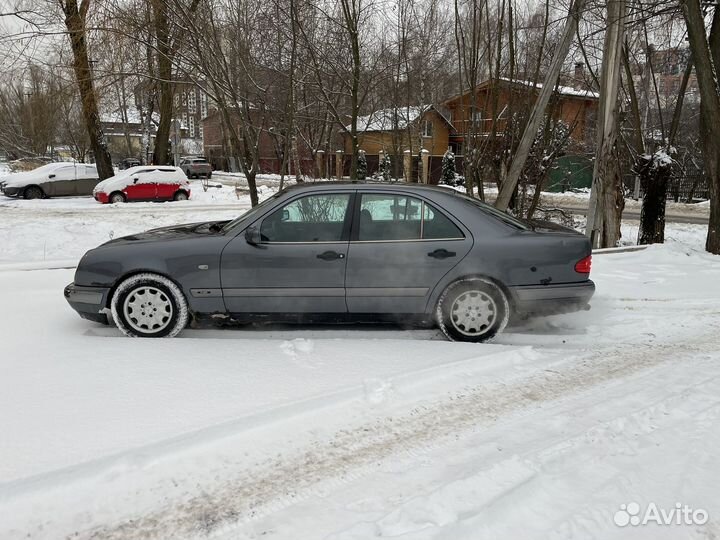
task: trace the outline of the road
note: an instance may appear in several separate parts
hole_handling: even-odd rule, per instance
[[[613,524],[613,515],[623,503],[691,504],[719,517],[717,449],[720,442],[720,322],[717,287],[720,266],[715,257],[684,245],[669,244],[595,259],[593,273],[598,289],[591,311],[525,322],[485,345],[447,343],[433,330],[304,327],[272,329],[189,330],[175,340],[128,340],[116,330],[80,320],[58,292],[73,276],[69,270],[5,271],[0,284],[0,325],[5,331],[0,357],[0,430],[5,436],[0,456],[0,537],[4,539],[122,539],[199,538],[292,540],[356,540],[376,537],[461,540],[484,538],[628,538],[664,538],[717,537],[718,525],[669,529],[665,537],[654,527],[625,530]]]
[[[666,223],[673,223],[696,224],[704,225],[708,225],[709,217],[706,215],[698,215],[671,213],[666,213]],[[559,208],[564,211],[572,214],[586,216],[588,211],[587,207],[571,206],[560,206]],[[622,218],[627,221],[640,221],[640,211],[633,209],[628,209],[623,211]]]

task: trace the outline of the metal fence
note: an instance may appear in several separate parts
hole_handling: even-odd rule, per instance
[[[667,199],[679,202],[695,202],[709,199],[709,185],[702,171],[697,173],[686,174],[682,176],[676,176],[670,179],[667,190]],[[633,195],[635,189],[636,175],[624,175],[624,185],[628,194]],[[642,188],[638,196],[643,197]]]

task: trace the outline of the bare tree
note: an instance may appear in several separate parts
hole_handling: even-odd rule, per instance
[[[704,166],[710,189],[710,218],[705,250],[715,254],[720,254],[720,98],[717,77],[717,68],[720,64],[720,10],[715,6],[709,36],[706,31],[703,11],[699,0],[679,0],[687,26],[689,40],[698,79],[698,85],[701,98],[700,106],[703,119],[701,123],[701,136]]]
[[[506,180],[502,184],[495,206],[503,211],[507,209],[537,133],[543,120],[546,109],[559,78],[563,63],[569,51],[576,33],[579,19],[584,5],[584,0],[574,0],[569,9],[562,38],[556,49],[551,66],[545,78],[536,102],[532,110]]]
[[[74,60],[73,65],[81,99],[83,113],[90,143],[95,159],[99,176],[102,180],[114,174],[111,159],[103,133],[100,121],[97,98],[93,84],[93,76],[88,55],[86,36],[86,25],[87,17],[91,4],[91,0],[81,0],[80,4],[75,0],[58,0],[65,17],[65,24],[70,40]]]

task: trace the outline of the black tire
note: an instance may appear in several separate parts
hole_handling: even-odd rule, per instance
[[[111,309],[113,320],[122,333],[129,337],[147,337],[151,338],[174,337],[187,326],[190,316],[186,300],[180,288],[168,278],[157,274],[149,273],[145,273],[132,276],[124,280],[117,288],[112,298]]]
[[[173,196],[173,201],[183,201],[188,200],[188,193],[182,190],[178,190]]]
[[[127,198],[124,193],[120,192],[114,192],[109,195],[108,201],[110,204],[123,203],[127,202]]]
[[[44,198],[45,195],[42,189],[38,186],[32,185],[34,186],[29,186],[24,189],[23,195],[24,199],[39,199]]]
[[[436,310],[436,322],[447,338],[452,341],[479,342],[486,342],[493,338],[505,328],[508,322],[510,314],[510,305],[506,295],[500,287],[491,281],[483,278],[472,278],[455,282],[448,286],[439,299]]]

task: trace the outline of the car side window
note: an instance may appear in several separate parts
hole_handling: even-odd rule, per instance
[[[423,230],[422,239],[460,239],[464,238],[464,234],[446,215],[432,207],[429,203],[423,202],[424,209],[423,214]]]
[[[360,217],[358,227],[358,241],[417,240],[421,238],[421,217],[422,205],[421,201],[412,197],[395,194],[361,194]]]
[[[263,220],[260,229],[262,242],[304,243],[309,242],[336,242],[341,241],[350,198],[350,194],[314,194],[297,199],[285,205],[268,216]]]
[[[422,200],[400,194],[362,194],[361,199],[358,229],[358,241],[396,241],[407,240],[464,238],[462,232],[443,214]]]

